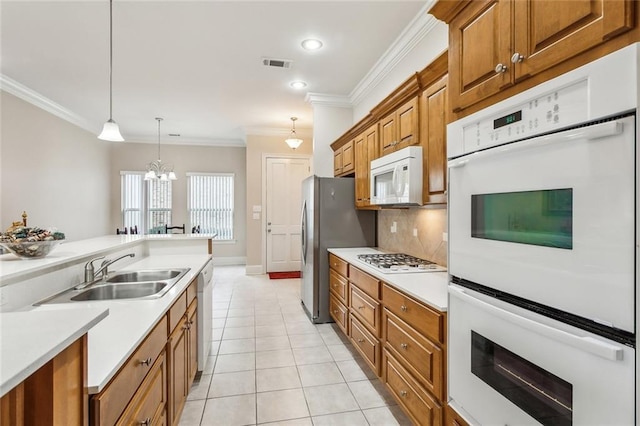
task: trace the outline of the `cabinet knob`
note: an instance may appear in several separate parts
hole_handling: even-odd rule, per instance
[[[498,63],[495,68],[495,72],[499,74],[499,73],[503,73],[507,71],[507,66],[501,63]]]
[[[363,339],[357,339],[357,342],[359,343],[363,343],[366,341]]]
[[[145,365],[149,366],[151,362],[151,357],[146,358],[148,359],[144,359],[140,361],[140,365]]]
[[[405,390],[401,390],[400,392],[400,396],[402,397],[406,397],[407,395],[407,391]]]
[[[143,426],[147,426],[151,425],[151,420],[150,418],[146,418],[145,420],[140,422],[139,424]]]
[[[337,310],[332,311],[335,313],[333,314],[337,314],[336,315],[340,312]]]
[[[515,63],[519,63],[523,61],[524,57],[523,55],[517,52],[513,54],[511,58],[511,62],[515,64]]]
[[[408,311],[407,310],[407,306],[403,305],[399,308],[404,312]]]
[[[358,306],[357,309],[360,309],[358,310],[363,309],[366,307],[364,306]]]
[[[401,343],[400,346],[403,350],[407,350],[408,346],[409,345],[405,343]]]

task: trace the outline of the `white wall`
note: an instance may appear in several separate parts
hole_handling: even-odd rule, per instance
[[[314,174],[323,177],[334,177],[333,158],[333,152],[330,145],[353,125],[353,114],[351,108],[337,107],[319,104],[313,104],[313,118],[314,122],[313,133],[313,166]]]
[[[28,213],[28,226],[55,227],[65,233],[68,240],[79,240],[106,234],[111,228],[109,214],[110,201],[109,154],[111,143],[99,140],[97,136],[1,90],[0,171],[0,227],[3,231],[14,221],[20,220],[23,209]]]

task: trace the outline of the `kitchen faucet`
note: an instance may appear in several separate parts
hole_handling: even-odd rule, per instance
[[[84,288],[96,280],[96,275],[101,273],[103,278],[107,276],[108,272],[108,266],[117,261],[126,257],[135,257],[135,253],[129,253],[112,260],[106,258],[101,264],[97,271],[94,270],[93,262],[105,258],[105,256],[103,256],[92,259],[85,264],[84,273],[84,282],[74,287],[75,290],[79,290]]]

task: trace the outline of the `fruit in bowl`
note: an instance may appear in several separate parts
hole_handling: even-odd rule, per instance
[[[60,232],[38,228],[22,227],[13,227],[5,233],[0,234],[0,246],[17,256],[26,259],[38,259],[46,256],[60,243],[65,239],[64,234]]]

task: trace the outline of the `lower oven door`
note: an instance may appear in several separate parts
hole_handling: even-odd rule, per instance
[[[452,284],[449,288],[450,301],[449,328],[449,387],[452,404],[472,422],[484,425],[628,425],[634,424],[635,412],[634,406],[635,350],[589,333]]]
[[[547,135],[477,152],[449,162],[449,270],[452,275],[626,331],[634,333],[635,197],[635,117],[624,118]]]

